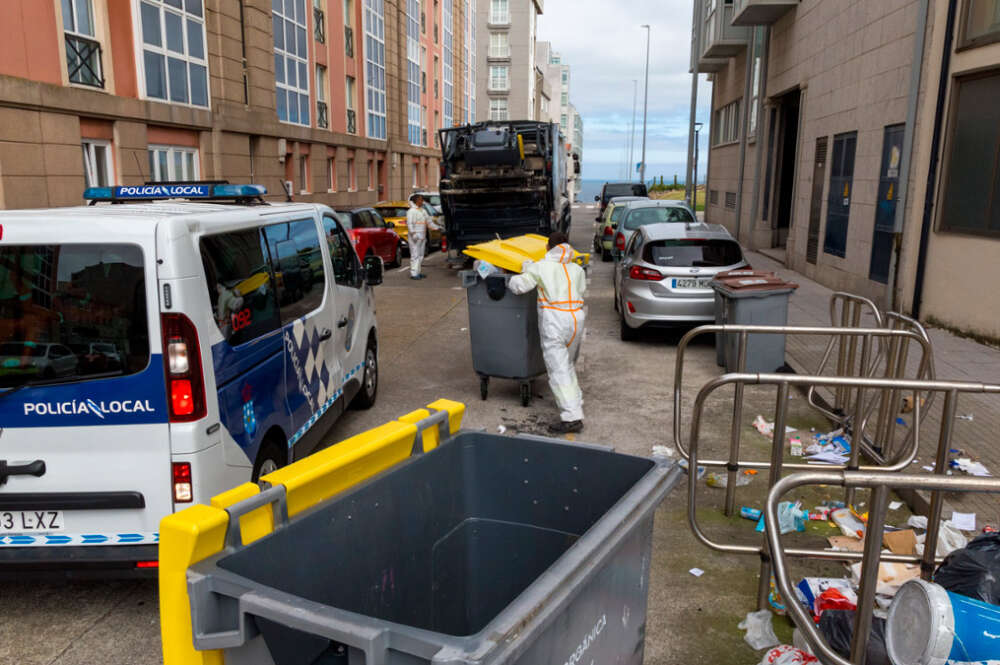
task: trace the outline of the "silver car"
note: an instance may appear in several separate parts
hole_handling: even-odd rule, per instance
[[[661,223],[642,226],[635,231],[614,271],[615,307],[620,316],[620,336],[625,341],[635,339],[639,328],[645,326],[672,326],[714,321],[714,291],[709,285],[714,275],[722,271],[747,267],[740,245],[722,225]]]
[[[684,201],[674,200],[654,200],[642,199],[634,201],[627,202],[619,218],[614,238],[613,246],[615,258],[619,258],[636,230],[646,225],[662,223],[697,223],[696,216]]]

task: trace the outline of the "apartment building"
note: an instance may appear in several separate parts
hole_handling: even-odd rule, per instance
[[[472,0],[4,0],[0,11],[0,208],[26,208],[80,204],[84,187],[161,180],[219,179],[265,184],[272,198],[282,198],[286,182],[294,199],[338,205],[361,205],[404,196],[417,187],[436,187],[438,175],[437,129],[473,118],[475,101],[475,12]]]
[[[1000,291],[985,287],[1000,279],[1000,120],[1000,0],[696,0],[694,10],[692,69],[709,75],[712,82],[707,221],[724,224],[747,245],[783,258],[787,265],[832,288],[853,292],[926,320],[993,339],[1000,339]]]
[[[478,34],[482,35],[479,45],[479,61],[487,63],[485,75],[478,81],[478,96],[484,101],[476,115],[476,120],[536,119],[541,93],[536,76],[536,44],[537,18],[543,11],[543,0],[474,0],[478,5]]]

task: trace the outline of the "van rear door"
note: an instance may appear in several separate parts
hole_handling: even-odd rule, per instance
[[[0,402],[0,553],[4,560],[59,560],[62,555],[32,548],[156,544],[159,520],[173,510],[167,406],[155,284],[155,253],[153,240],[115,243],[43,243],[38,238],[53,238],[35,218],[22,222],[5,220],[4,241],[0,246]],[[65,559],[81,557],[64,549]],[[150,546],[142,554],[156,554]]]

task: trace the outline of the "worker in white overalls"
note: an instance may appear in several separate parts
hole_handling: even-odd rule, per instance
[[[572,261],[574,252],[565,233],[556,231],[549,237],[546,256],[538,262],[525,261],[521,274],[510,278],[508,288],[515,294],[523,294],[538,288],[538,320],[542,352],[548,375],[550,387],[560,410],[560,420],[548,426],[551,431],[559,433],[579,432],[583,427],[583,396],[576,376],[575,363],[584,334],[585,315],[583,298],[586,288],[586,277],[583,269]]]
[[[410,206],[406,216],[406,223],[408,230],[408,241],[410,257],[410,278],[416,280],[426,278],[421,272],[421,266],[425,252],[428,230],[428,226],[439,231],[440,228],[431,218],[423,207],[424,201],[423,196],[415,193],[410,199]]]

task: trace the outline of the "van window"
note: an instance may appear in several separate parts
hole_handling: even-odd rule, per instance
[[[695,219],[688,209],[678,206],[658,206],[656,207],[644,207],[631,209],[625,218],[624,227],[629,230],[637,229],[648,224],[665,223],[695,223]]]
[[[338,285],[356,288],[360,287],[361,283],[360,274],[357,256],[350,241],[342,227],[338,225],[336,220],[327,215],[323,217],[324,232],[328,243],[335,281]]]
[[[282,324],[286,324],[311,312],[320,306],[324,297],[325,274],[320,247],[320,239],[312,219],[266,226],[264,230],[276,278]]]
[[[742,251],[738,243],[732,240],[716,239],[683,239],[651,242],[645,246],[643,261],[662,267],[724,267],[734,265],[743,261]]]
[[[606,204],[612,198],[619,196],[628,196],[647,197],[648,193],[645,185],[637,183],[616,183],[605,185],[603,192],[603,200]]]
[[[134,245],[104,244],[67,244],[63,245],[0,245],[0,340],[0,388],[14,387],[31,381],[59,380],[79,381],[105,376],[120,376],[141,372],[149,363],[149,337],[147,320],[144,259],[140,248]]]
[[[400,207],[382,206],[376,210],[385,218],[405,218],[409,208]]]
[[[267,251],[258,228],[203,237],[201,241],[201,254],[214,318],[225,339],[233,346],[243,344],[278,328],[280,324],[273,277],[267,258]]]

